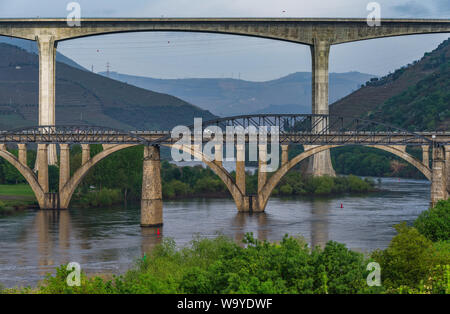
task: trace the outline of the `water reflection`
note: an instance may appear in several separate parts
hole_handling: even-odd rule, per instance
[[[268,229],[267,227],[270,222],[267,213],[264,212],[260,213],[251,213],[237,212],[231,221],[231,225],[235,231],[233,237],[237,243],[241,243],[244,238],[246,232],[246,228],[250,223],[256,222],[256,235],[254,231],[253,233],[256,238],[261,241],[268,240]]]
[[[329,200],[318,200],[314,202],[314,206],[311,206],[311,217],[312,215],[311,224],[311,231],[310,229],[311,235],[311,247],[319,246],[323,248],[329,239],[328,230],[328,221],[327,217],[329,214],[329,209],[332,204]]]
[[[71,228],[70,215],[69,211],[65,210],[61,211],[49,210],[40,210],[42,211],[37,211],[35,217],[32,229],[36,233],[38,241],[37,245],[39,260],[38,264],[41,275],[45,275],[48,270],[48,266],[53,266],[55,262],[54,258],[56,253],[57,253],[60,263],[68,263],[68,254],[70,247],[70,232]],[[55,243],[55,235],[57,235],[57,246]],[[59,248],[58,252],[53,252],[57,248]]]
[[[152,250],[156,245],[161,243],[163,235],[163,227],[148,227],[146,228],[141,228],[141,256],[143,256],[147,253],[152,251]]]

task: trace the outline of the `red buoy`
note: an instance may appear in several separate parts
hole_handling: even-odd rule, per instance
[[[161,230],[157,229],[157,235],[160,235],[160,231]]]
[[[340,208],[343,208],[343,205],[342,202]]]

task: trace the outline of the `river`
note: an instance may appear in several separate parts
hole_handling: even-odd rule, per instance
[[[79,263],[88,274],[103,273],[122,273],[131,266],[136,259],[166,237],[173,238],[179,246],[187,245],[197,234],[206,237],[213,237],[220,233],[241,241],[246,232],[253,232],[258,239],[279,240],[286,234],[303,236],[311,245],[322,245],[329,240],[345,243],[349,248],[366,252],[379,248],[384,249],[395,234],[393,226],[402,221],[412,222],[422,211],[428,208],[430,197],[429,181],[386,178],[382,178],[379,187],[382,191],[362,196],[345,196],[326,198],[270,198],[265,213],[253,214],[237,213],[232,199],[212,199],[173,201],[164,201],[164,226],[160,228],[139,228],[139,207],[90,209],[72,209],[64,211],[26,211],[17,215],[0,217],[0,284],[7,287],[34,285],[57,266],[73,261]]]

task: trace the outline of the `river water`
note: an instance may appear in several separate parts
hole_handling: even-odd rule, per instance
[[[322,245],[329,240],[345,243],[348,247],[360,251],[368,252],[378,248],[385,248],[396,233],[392,226],[402,221],[412,222],[422,211],[428,208],[430,197],[430,186],[428,181],[384,178],[378,186],[384,191],[362,196],[344,196],[328,198],[270,198],[265,213],[253,214],[237,213],[232,199],[219,199],[168,201],[164,202],[164,226],[160,228],[139,228],[139,208],[72,209],[65,211],[28,211],[12,216],[0,217],[0,284],[7,287],[34,285],[57,266],[73,261],[79,263],[88,274],[103,273],[122,273],[131,266],[136,259],[166,237],[173,238],[179,246],[187,245],[197,234],[206,237],[212,237],[221,233],[240,241],[246,232],[253,232],[258,239],[281,240],[284,234],[303,236],[311,245]]]

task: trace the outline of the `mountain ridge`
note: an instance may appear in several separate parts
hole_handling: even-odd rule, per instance
[[[143,89],[98,75],[94,73],[75,68],[64,63],[57,62],[56,69],[56,124],[84,124],[106,126],[123,130],[132,129],[164,129],[168,130],[178,124],[191,125],[194,117],[202,117],[206,119],[213,119],[214,115],[176,97]],[[38,56],[13,45],[0,43],[0,108],[0,128],[9,129],[37,124],[38,118]]]
[[[229,78],[196,78],[174,79],[162,79],[143,76],[138,76],[123,74],[116,72],[109,72],[109,77],[124,82],[147,89],[170,94],[178,97],[220,116],[228,116],[258,112],[268,112],[268,108],[273,108],[277,106],[298,105],[298,110],[290,113],[311,113],[311,72],[296,72],[277,79],[261,82],[248,81]],[[353,71],[344,73],[330,73],[330,99],[336,100],[357,89],[360,85],[375,75],[361,73]],[[107,75],[106,71],[98,73],[102,75]]]

